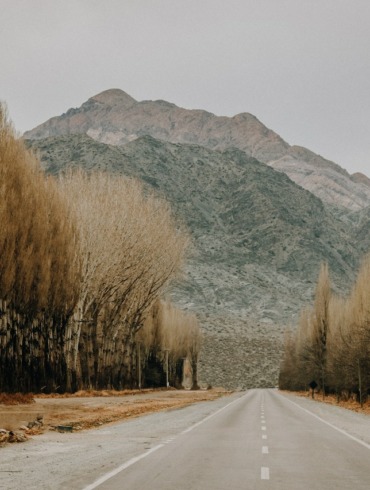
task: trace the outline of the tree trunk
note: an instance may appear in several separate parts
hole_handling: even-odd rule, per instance
[[[194,390],[199,390],[200,388],[198,384],[198,360],[197,356],[192,356],[191,360],[192,372],[192,385],[191,389]]]

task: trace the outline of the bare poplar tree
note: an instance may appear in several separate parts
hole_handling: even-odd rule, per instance
[[[197,365],[201,344],[202,337],[197,319],[195,314],[183,311],[167,301],[157,301],[154,305],[144,324],[143,329],[139,331],[136,339],[144,348],[147,356],[153,354],[166,371],[168,366],[168,378],[171,386],[181,387],[183,375],[183,367],[185,359],[189,359],[192,369],[192,389],[198,389],[197,372]]]
[[[327,344],[329,332],[329,307],[331,296],[331,288],[329,276],[328,265],[325,263],[321,265],[315,296],[314,311],[311,336],[311,347],[313,360],[316,367],[323,396],[325,396],[327,367]]]
[[[346,346],[347,354],[346,359],[347,367],[354,380],[353,384],[357,385],[360,404],[362,405],[364,400],[364,395],[370,382],[370,283],[370,256],[366,256],[362,264],[357,279],[349,299],[349,310],[347,323],[342,336]]]
[[[63,383],[65,366],[62,348],[65,324],[75,305],[79,271],[74,260],[74,250],[78,240],[75,221],[58,190],[53,179],[45,176],[35,155],[28,151],[16,134],[7,116],[6,109],[0,105],[0,220],[2,228],[0,235],[0,298],[2,306],[2,316],[6,319],[2,324],[0,367],[2,386],[8,390],[39,390],[42,385],[57,385]]]
[[[81,359],[81,354],[85,353],[85,359],[94,358],[94,373],[86,365],[81,368],[91,379],[97,377],[98,386],[120,386],[133,383],[134,347],[134,335],[141,327],[147,313],[154,301],[180,270],[188,239],[186,234],[175,222],[168,204],[144,189],[140,183],[132,179],[100,173],[86,174],[80,171],[68,174],[61,178],[60,185],[77,215],[80,226],[82,271],[81,290],[75,317],[70,323],[70,329],[67,341],[67,355],[71,384],[78,375],[78,363]]]
[[[331,299],[331,292],[328,268],[327,264],[322,264],[316,289],[314,307],[311,309],[302,309],[297,332],[294,338],[287,336],[285,350],[281,368],[281,385],[288,386],[295,386],[295,389],[307,388],[310,383],[318,382],[322,390],[324,397],[326,387],[327,365],[327,348],[329,332],[329,307]]]
[[[290,337],[286,343],[280,374],[281,386],[296,387],[292,389],[299,389],[299,385],[306,383],[308,379],[318,379],[324,395],[326,390],[337,392],[338,401],[341,395],[348,395],[355,391],[362,406],[370,385],[370,255],[363,261],[356,281],[349,296],[345,298],[333,296],[331,292],[327,265],[322,265],[316,290],[315,302],[313,308],[302,312],[300,322],[295,337]]]

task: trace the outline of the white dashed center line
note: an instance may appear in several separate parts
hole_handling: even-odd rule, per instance
[[[261,467],[261,480],[268,480],[270,479],[269,468],[267,467]]]
[[[261,467],[261,480],[269,480],[270,476],[269,467]],[[265,431],[267,430],[266,425],[262,425],[262,424],[266,424],[265,416],[264,411],[264,407],[263,403],[261,403],[261,431]],[[262,454],[269,454],[269,450],[268,446],[262,446],[262,451],[261,449]],[[262,434],[262,439],[264,440],[268,439],[266,434]]]

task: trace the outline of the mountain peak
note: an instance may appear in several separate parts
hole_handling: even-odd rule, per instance
[[[261,124],[262,124],[255,115],[252,114],[247,112],[241,112],[243,113],[239,113],[233,116],[232,119],[239,121],[251,120],[256,121],[257,121]]]
[[[350,177],[353,182],[363,184],[369,187],[370,187],[370,178],[365,175],[362,173],[359,172],[352,174],[351,177]]]
[[[109,89],[102,92],[94,96],[90,99],[103,104],[111,106],[119,105],[122,106],[130,106],[136,103],[137,101],[125,92],[123,90],[114,88],[115,89]]]

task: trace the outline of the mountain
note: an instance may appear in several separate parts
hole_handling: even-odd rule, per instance
[[[200,367],[200,377],[212,383],[231,387],[270,386],[276,383],[282,334],[285,324],[293,321],[300,307],[311,301],[320,263],[325,260],[329,263],[337,291],[344,291],[352,281],[360,254],[354,236],[355,222],[359,232],[366,220],[365,211],[363,219],[357,212],[345,213],[345,221],[338,213],[334,213],[314,195],[293,182],[290,178],[236,148],[214,150],[199,145],[171,143],[146,135],[136,138],[121,147],[100,142],[81,132],[68,132],[64,135],[28,140],[27,144],[40,154],[46,172],[57,174],[68,166],[104,170],[138,178],[167,198],[171,204],[177,217],[186,224],[193,238],[193,250],[188,262],[185,280],[177,285],[171,292],[172,299],[181,306],[195,311],[200,319],[205,338]],[[113,101],[118,97],[129,109],[135,103],[127,97],[120,98],[120,93],[110,93]]]
[[[165,101],[137,101],[120,89],[110,89],[90,98],[78,108],[69,110],[60,116],[56,117],[25,133],[25,138],[36,139],[73,134],[86,134],[100,142],[120,147],[146,134],[158,139],[174,143],[196,144],[215,150],[223,150],[234,147],[288,175],[292,180],[322,199],[325,203],[353,211],[363,209],[370,205],[370,178],[356,174],[352,176],[338,165],[323,158],[302,147],[291,146],[278,135],[266,127],[254,115],[243,113],[230,117],[220,117],[202,110],[187,110]]]

